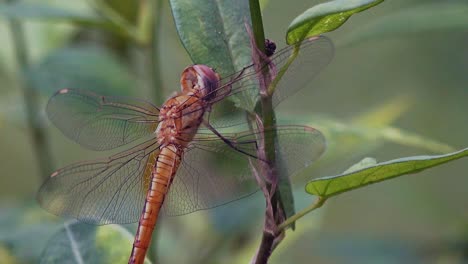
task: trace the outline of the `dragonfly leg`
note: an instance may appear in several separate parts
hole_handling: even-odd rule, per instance
[[[258,159],[260,158],[256,156],[243,150],[236,146],[233,142],[226,138],[221,134],[212,126],[210,125],[208,121],[204,120],[202,122],[204,125],[206,127],[217,136],[230,147],[235,150],[239,152],[249,156],[256,159]]]

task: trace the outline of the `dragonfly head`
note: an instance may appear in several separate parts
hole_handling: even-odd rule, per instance
[[[211,68],[205,65],[200,65],[196,64],[188,67],[182,72],[180,82],[182,91],[187,92],[193,92],[198,95],[206,101],[209,101],[216,96],[216,94],[220,78],[219,74],[217,73]]]

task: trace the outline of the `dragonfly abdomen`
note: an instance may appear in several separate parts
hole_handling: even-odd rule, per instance
[[[174,145],[169,145],[162,148],[161,149],[152,172],[144,207],[141,215],[130,258],[128,263],[135,264],[143,264],[147,249],[150,244],[153,231],[156,224],[161,207],[170,185],[180,163],[182,153],[182,149]]]

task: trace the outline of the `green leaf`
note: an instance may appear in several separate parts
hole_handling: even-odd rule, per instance
[[[204,63],[214,68],[222,75],[227,75],[251,63],[250,46],[249,38],[242,21],[248,22],[249,15],[249,7],[247,1],[234,1],[224,0],[218,1],[208,0],[171,0],[170,2],[179,36],[185,48],[191,57],[194,63]]]
[[[441,164],[468,156],[468,148],[444,155],[432,156],[417,156],[397,159],[373,165],[365,164],[364,168],[358,168],[354,167],[353,171],[345,173],[341,175],[328,177],[318,178],[311,181],[306,185],[306,191],[311,194],[317,195],[326,198],[371,184],[397,177],[405,174],[416,173],[421,171]]]
[[[415,98],[406,94],[401,94],[387,100],[374,106],[370,107],[363,113],[358,114],[351,119],[351,122],[355,124],[361,124],[370,127],[384,127],[391,124],[396,120],[406,113],[415,102],[416,100]]]
[[[317,5],[307,10],[292,21],[288,28],[286,39],[287,43],[291,45],[300,42],[306,38],[319,35],[323,33],[332,31],[336,29],[346,22],[348,18],[354,14],[365,10],[381,3],[384,0],[336,0]]]
[[[124,37],[133,36],[131,30],[119,24],[116,24],[107,19],[103,19],[102,17],[74,11],[43,4],[16,2],[17,3],[5,4],[0,4],[0,16],[4,16],[13,19],[35,19],[43,21],[62,22],[74,24],[78,26],[82,26],[102,29]]]
[[[97,0],[99,1],[103,1],[123,18],[127,20],[129,22],[136,25],[137,23],[138,18],[139,4],[143,1],[138,1],[118,0]]]
[[[321,159],[321,165],[326,166],[332,166],[338,161],[342,162],[348,158],[351,150],[357,155],[370,152],[385,143],[389,142],[418,148],[438,154],[446,153],[455,151],[456,149],[444,143],[425,136],[398,128],[391,125],[397,119],[407,112],[415,98],[401,95],[390,99],[352,118],[351,121],[340,120],[330,116],[287,114],[278,116],[279,123],[298,123],[308,125],[316,128],[325,134],[328,142],[327,149],[327,153],[325,159]]]
[[[98,17],[84,13],[75,12],[73,11],[51,6],[42,4],[15,2],[17,3],[5,4],[0,4],[0,16],[4,16],[9,18],[24,19],[35,19],[48,20],[69,22],[84,25],[104,26],[104,25],[108,24],[106,21]]]
[[[259,0],[260,7],[262,11],[265,10],[265,9],[268,5],[270,1],[271,0]]]
[[[250,49],[250,41],[244,23],[250,24],[250,17],[248,1],[243,1],[221,0],[217,1],[211,0],[171,0],[170,2],[177,30],[180,38],[184,46],[194,63],[199,64],[205,64],[213,68],[222,76],[226,76],[235,72],[252,63]],[[229,96],[237,105],[251,111],[255,105],[255,96],[243,94],[236,96]]]
[[[0,258],[4,263],[8,263],[13,264],[20,263],[19,260],[18,260],[10,253],[6,247],[0,244]]]
[[[442,142],[389,125],[375,127],[371,124],[364,124],[347,121],[328,116],[314,115],[310,115],[300,116],[296,114],[290,114],[286,115],[282,115],[278,116],[278,124],[287,123],[292,123],[308,125],[317,129],[323,133],[327,139],[327,151],[324,157],[320,159],[319,165],[324,167],[333,166],[338,162],[344,162],[350,158],[350,152],[356,155],[362,155],[371,152],[387,143],[394,143],[405,146],[413,147],[437,154],[446,153],[455,151],[454,148]]]
[[[431,151],[435,153],[442,153],[451,152],[455,151],[455,148],[445,143],[437,141],[437,140],[430,138],[408,131],[398,128],[389,126],[381,129],[378,136],[384,140],[400,144],[401,145],[417,147],[423,149]]]
[[[433,33],[437,31],[451,31],[455,32],[466,31],[468,28],[468,2],[464,1],[456,2],[441,2],[428,4],[427,3],[412,7],[402,9],[374,19],[352,31],[352,33],[342,39],[339,43],[342,46],[355,44],[370,39],[381,39],[387,37],[410,35],[423,32]]]
[[[359,162],[353,165],[344,172],[343,174],[348,174],[352,172],[358,171],[358,170],[373,166],[377,164],[377,160],[375,158],[367,157],[366,157]]]
[[[293,192],[291,183],[290,179],[290,175],[284,174],[280,172],[278,185],[278,189],[281,205],[284,211],[286,218],[288,218],[295,214],[295,205]],[[296,229],[295,228],[295,223],[292,223],[291,226],[292,230]]]
[[[74,221],[70,221],[65,223],[63,228],[52,237],[43,252],[40,264],[51,263],[126,263],[129,257],[132,248],[133,236],[124,228],[118,225],[94,226]],[[144,263],[150,263],[147,259]]]
[[[51,221],[50,215],[47,214],[32,201],[17,203],[16,202],[0,205],[0,263],[37,263],[44,246],[44,240],[49,239],[56,230],[57,223]],[[8,258],[14,259],[18,262],[8,262]]]
[[[30,69],[26,71],[26,75],[32,86],[48,96],[58,90],[64,88],[69,88],[88,89],[106,95],[110,94],[119,95],[130,95],[134,94],[134,87],[136,82],[125,67],[113,56],[104,50],[93,47],[75,47],[58,50],[48,56],[37,65],[33,65]]]

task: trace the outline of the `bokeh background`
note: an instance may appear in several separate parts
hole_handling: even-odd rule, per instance
[[[415,155],[444,153],[467,147],[468,123],[468,7],[466,1],[392,0],[353,16],[340,29],[328,34],[336,46],[335,58],[316,80],[278,107],[278,116],[285,122],[311,125],[323,131],[327,136],[329,147],[324,157],[294,179],[296,206],[298,210],[313,202],[314,198],[304,192],[304,183],[311,178],[338,174],[368,155],[380,161]],[[13,14],[24,27],[25,45],[29,55],[29,66],[25,68],[18,64],[5,5],[0,6],[0,263],[38,263],[51,238],[63,229],[64,220],[47,213],[38,206],[34,197],[44,177],[41,173],[27,121],[22,88],[29,85],[37,92],[41,111],[54,90],[65,87],[75,87],[145,98],[158,104],[178,89],[179,73],[192,62],[179,41],[168,2],[163,1],[157,45],[160,92],[163,96],[155,99],[153,86],[149,84],[154,76],[146,51],[118,36],[58,19],[41,20],[25,5],[22,12]],[[468,263],[468,163],[463,159],[414,175],[406,176],[350,192],[329,200],[324,207],[298,221],[295,232],[288,231],[286,238],[273,255],[270,263]],[[163,219],[153,244],[157,249],[152,251],[159,263],[247,263],[255,252],[261,236],[264,201],[261,193],[215,209]],[[318,1],[297,0],[290,2],[271,0],[264,7],[264,24],[267,38],[275,40],[280,47],[284,46],[285,33],[291,20]],[[66,138],[46,120],[45,114],[41,112],[40,127],[45,133],[52,155],[50,163],[56,168],[81,160],[103,155],[84,150]],[[68,1],[36,0],[19,2],[46,5],[83,14],[94,14],[92,0]],[[129,1],[107,1],[131,21],[136,19],[138,13]],[[110,238],[105,240],[110,248],[118,247]],[[122,248],[117,254],[127,255],[130,248]],[[116,226],[112,232],[128,232]],[[135,227],[130,225],[126,229],[134,233]],[[123,237],[131,242],[132,238],[127,233]]]

